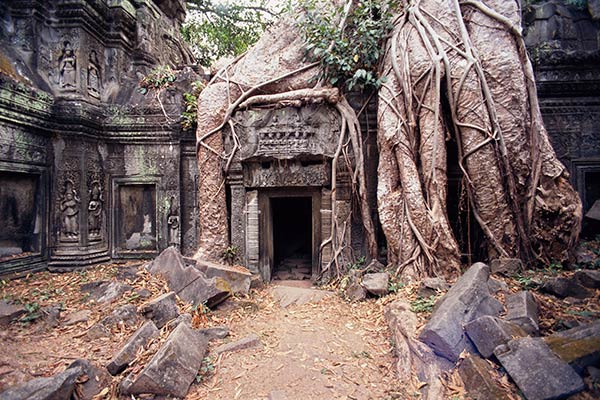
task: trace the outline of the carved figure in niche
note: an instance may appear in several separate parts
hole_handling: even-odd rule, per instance
[[[88,94],[93,97],[98,98],[100,97],[100,74],[99,65],[96,52],[95,50],[92,50],[89,57],[88,68],[88,75],[87,80]]]
[[[172,246],[179,247],[180,243],[179,237],[180,223],[180,218],[178,214],[178,208],[176,204],[176,200],[173,195],[171,198],[168,217],[167,220],[167,224],[169,228],[169,245]]]
[[[59,69],[59,83],[61,88],[68,89],[72,89],[76,88],[76,57],[73,49],[69,41],[65,41],[63,50],[60,58]]]
[[[63,200],[60,207],[62,219],[62,232],[65,237],[69,239],[74,239],[78,237],[79,233],[79,224],[78,220],[80,208],[80,199],[75,189],[72,181],[68,180],[65,184],[65,191],[63,195]]]
[[[100,237],[101,228],[102,220],[102,209],[104,200],[102,194],[102,187],[98,181],[94,181],[92,184],[92,188],[90,191],[90,200],[88,206],[88,223],[89,237],[94,239]]]

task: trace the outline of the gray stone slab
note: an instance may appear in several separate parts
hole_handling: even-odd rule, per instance
[[[493,368],[483,359],[476,355],[470,354],[461,361],[458,370],[460,376],[463,382],[466,391],[470,398],[474,399],[507,400],[512,399],[508,395],[493,379]]]
[[[539,334],[539,329],[538,306],[536,301],[530,291],[521,291],[516,293],[506,296],[506,303],[507,311],[506,320],[511,322],[519,326],[528,333],[535,336]]]
[[[0,394],[0,400],[66,400],[70,399],[73,393],[77,379],[83,374],[82,368],[78,366],[64,371],[51,377],[36,378],[21,385],[7,389]]]
[[[147,321],[136,331],[115,355],[106,367],[110,374],[114,376],[121,372],[134,360],[139,349],[145,346],[151,338],[158,336],[159,331],[153,321]]]
[[[73,313],[67,315],[63,321],[63,325],[67,326],[74,325],[80,323],[87,322],[89,319],[91,315],[91,311],[86,309],[82,310],[80,310]]]
[[[216,348],[214,351],[216,354],[220,354],[229,352],[233,352],[245,349],[262,345],[259,337],[255,333],[241,339],[237,341],[224,344]]]
[[[200,331],[198,332],[204,335],[210,340],[218,339],[222,339],[228,336],[229,334],[229,329],[225,326],[214,326],[216,327],[211,327],[198,330]]]
[[[118,281],[95,281],[97,282],[92,282],[81,285],[81,291],[89,294],[91,299],[92,299],[98,303],[110,303],[119,299],[125,293],[133,289],[133,287]]]
[[[576,272],[574,276],[578,283],[585,287],[593,289],[600,289],[600,270],[581,270]]]
[[[541,338],[532,338],[528,337],[509,341],[507,345],[499,346],[494,353],[504,368],[528,400],[546,400],[563,398],[583,390],[585,386],[582,379],[569,364],[559,358]]]
[[[199,270],[195,266],[186,264],[178,249],[174,247],[169,247],[162,252],[153,262],[148,265],[148,270],[153,274],[160,274],[166,279],[170,289],[176,293],[181,299],[194,305],[205,304],[210,307],[214,306],[225,300],[231,293],[231,289],[228,283],[223,278],[215,277],[209,279]]]
[[[387,272],[380,272],[378,273],[369,273],[364,275],[361,282],[362,286],[370,293],[377,296],[382,296],[388,293],[389,275]]]
[[[556,277],[548,279],[548,280],[542,284],[541,290],[560,298],[572,297],[579,299],[587,298],[593,295],[592,291],[583,286],[573,277]]]
[[[600,320],[588,324],[582,325],[568,330],[559,332],[544,338],[545,341],[553,351],[563,360],[571,365],[575,370],[581,374],[586,367],[600,365]]]
[[[170,321],[178,317],[179,315],[179,310],[176,301],[176,296],[174,292],[169,292],[158,297],[141,306],[140,309],[141,314],[146,318],[152,320],[159,329],[166,325]]]
[[[496,347],[507,343],[514,338],[527,336],[527,333],[517,325],[506,322],[496,317],[488,316],[483,316],[466,324],[464,327],[465,332],[480,354],[486,358],[490,358],[493,354]]]
[[[185,397],[201,366],[203,358],[206,353],[208,340],[205,335],[200,334],[183,322],[177,326],[163,345],[142,371],[136,375],[131,374],[120,383],[121,394],[151,394],[169,396],[181,398]]]
[[[491,272],[495,274],[501,274],[507,276],[511,276],[518,273],[523,271],[523,264],[521,260],[516,258],[501,258],[492,260],[490,264]]]
[[[197,260],[196,267],[205,274],[207,278],[219,277],[227,281],[232,293],[242,293],[247,294],[250,289],[250,282],[252,275],[248,269],[238,266],[231,266],[220,264],[218,264],[204,260]]]
[[[26,312],[22,305],[18,305],[12,304],[4,300],[0,300],[0,327],[6,328],[10,323],[18,318]]]
[[[467,270],[438,302],[430,319],[421,332],[419,339],[428,345],[439,355],[453,362],[457,360],[461,352],[467,348],[470,344],[463,330],[464,324],[485,315],[498,316],[502,309],[502,305],[490,295],[487,283],[490,271],[488,266],[482,263],[475,263]]]

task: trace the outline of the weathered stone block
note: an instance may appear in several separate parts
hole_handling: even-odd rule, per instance
[[[521,259],[511,258],[502,258],[498,259],[491,260],[491,272],[496,274],[502,274],[508,276],[516,274],[523,271],[523,265]]]
[[[103,318],[99,323],[107,327],[111,327],[120,323],[121,323],[127,326],[134,326],[140,321],[141,317],[137,312],[137,308],[131,304],[126,304],[116,309],[109,315]]]
[[[218,339],[222,339],[228,336],[229,334],[229,329],[225,326],[218,326],[214,327],[211,327],[199,330],[199,333],[204,335],[208,338],[209,342],[211,340]]]
[[[6,328],[12,321],[18,318],[26,312],[23,306],[15,305],[10,303],[5,300],[0,300],[0,327]]]
[[[214,263],[204,260],[197,260],[196,267],[205,274],[207,278],[219,277],[227,281],[232,293],[242,293],[246,294],[249,292],[251,283],[250,281],[252,276],[251,272],[246,268],[238,266],[230,266]]]
[[[419,295],[423,297],[429,297],[437,294],[441,292],[446,292],[450,287],[448,283],[442,278],[438,277],[430,277],[422,279],[419,289]]]
[[[592,292],[577,282],[575,278],[571,277],[570,278],[564,277],[556,277],[548,280],[542,285],[541,290],[545,292],[556,296],[557,297],[562,298],[571,297],[581,299],[591,297]]]
[[[498,316],[502,309],[502,305],[490,295],[487,283],[490,271],[488,266],[482,263],[476,263],[469,268],[457,281],[447,293],[439,301],[429,321],[421,332],[419,338],[433,349],[439,355],[453,362],[457,360],[460,354],[469,344],[463,329],[463,325],[483,315]]]
[[[129,339],[113,358],[106,367],[111,375],[116,375],[124,370],[135,358],[138,350],[147,344],[151,338],[158,336],[159,331],[153,321],[148,321],[138,329]]]
[[[464,326],[464,330],[469,338],[473,343],[481,355],[486,358],[490,358],[493,354],[496,347],[507,343],[515,337],[522,337],[527,336],[526,332],[518,326],[507,322],[495,317],[489,316],[483,316],[468,323]]]
[[[385,272],[381,272],[379,273],[369,273],[364,275],[361,283],[364,288],[370,293],[377,296],[382,296],[388,293],[389,274]]]
[[[509,292],[509,288],[507,284],[503,281],[498,279],[490,278],[488,281],[488,286],[490,293],[495,294],[499,292]]]
[[[214,306],[225,300],[230,295],[231,291],[228,283],[221,278],[217,277],[209,279],[200,271],[193,266],[186,265],[182,256],[179,251],[174,247],[169,247],[162,252],[153,262],[149,264],[148,269],[152,274],[161,274],[167,281],[170,289],[176,293],[180,298],[195,305],[206,303],[210,307]]]
[[[530,291],[521,291],[510,295],[506,296],[506,300],[507,314],[506,319],[511,322],[519,326],[528,333],[532,335],[538,335],[539,331],[538,306],[536,301]]]
[[[186,324],[180,324],[175,329],[161,348],[141,372],[137,375],[131,374],[122,381],[120,388],[122,394],[154,394],[181,398],[185,397],[201,366],[202,360],[206,352],[208,340],[205,336],[195,331]]]
[[[91,315],[91,311],[86,309],[82,310],[80,310],[73,313],[67,315],[63,321],[63,325],[68,326],[88,321]]]
[[[581,270],[576,272],[574,276],[578,283],[585,287],[593,289],[600,289],[600,270]]]
[[[263,345],[262,344],[259,337],[256,334],[252,334],[239,340],[234,342],[224,344],[218,347],[214,350],[216,354],[219,354],[228,352],[232,352]]]
[[[544,340],[552,350],[555,353],[564,361],[570,364],[580,375],[587,366],[600,365],[600,320],[592,323],[580,326],[545,337]]]
[[[85,379],[78,380],[77,393],[78,394],[77,398],[84,400],[92,399],[105,388],[108,388],[112,382],[112,377],[105,368],[85,359],[80,359],[73,362],[68,368],[69,369],[76,367],[81,367]]]
[[[160,330],[165,324],[179,315],[179,311],[177,306],[175,292],[170,292],[160,296],[141,306],[140,311],[143,316],[148,319],[151,319]]]
[[[528,400],[543,400],[563,398],[583,390],[585,386],[580,376],[564,361],[559,358],[546,344],[541,338],[532,338],[528,337],[509,341],[507,345],[497,347],[494,353],[504,368]]]
[[[68,369],[51,377],[37,378],[16,387],[10,388],[0,393],[0,400],[65,400],[70,399],[73,393],[77,379],[83,374],[82,368],[79,366]]]
[[[116,281],[95,281],[97,282],[92,282],[81,285],[81,291],[84,292],[89,293],[91,299],[95,300],[98,303],[110,303],[120,298],[125,293],[131,290],[132,286]]]
[[[492,367],[483,359],[475,355],[470,354],[462,360],[458,368],[459,374],[464,384],[465,389],[470,398],[477,399],[490,399],[499,400],[511,398],[497,385],[492,376]]]

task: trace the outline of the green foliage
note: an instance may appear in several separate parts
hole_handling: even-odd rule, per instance
[[[41,315],[40,306],[38,302],[30,302],[23,305],[26,312],[24,316],[19,319],[19,321],[24,323],[31,322],[41,317]]]
[[[279,2],[277,6],[272,6],[273,2],[267,0],[249,1],[217,0],[187,0],[188,13],[187,18],[182,28],[182,36],[189,44],[198,62],[202,65],[208,66],[220,58],[226,56],[235,56],[244,52],[259,39],[266,28],[270,25],[286,6],[285,2]]]
[[[222,257],[227,263],[231,265],[235,262],[238,257],[238,253],[239,249],[235,246],[228,246],[222,253]]]
[[[513,276],[517,283],[521,286],[523,290],[528,290],[538,288],[539,284],[533,277],[534,272],[530,270],[523,274],[517,274]]]
[[[436,299],[436,295],[432,295],[428,297],[417,296],[419,297],[410,303],[411,307],[411,311],[418,313],[428,313],[432,312],[435,304]]]
[[[561,263],[556,261],[553,261],[551,264],[546,267],[546,271],[550,273],[552,275],[557,275],[558,273],[563,271],[563,267]]]
[[[182,118],[182,125],[183,129],[188,130],[195,126],[197,119],[197,109],[198,97],[199,95],[205,87],[204,81],[196,80],[191,85],[191,92],[185,92],[183,95],[185,108],[181,116]]]
[[[366,262],[366,257],[364,256],[360,256],[352,263],[348,266],[348,269],[351,270],[358,270],[363,268]]]
[[[405,284],[401,282],[396,280],[390,279],[388,285],[388,291],[392,293],[396,293],[401,289],[405,287]]]
[[[318,78],[323,80],[332,85],[350,90],[354,88],[362,89],[371,87],[378,89],[384,81],[376,75],[380,59],[383,54],[384,40],[392,28],[392,16],[391,11],[395,5],[395,0],[366,0],[359,2],[350,9],[344,24],[340,30],[340,19],[345,13],[344,6],[334,8],[329,1],[325,3],[321,0],[304,0],[301,5],[304,10],[304,16],[297,21],[306,43],[306,59],[313,61],[318,61],[321,66],[321,73]]]
[[[143,77],[139,84],[140,88],[140,93],[145,94],[150,90],[154,90],[158,91],[166,88],[170,86],[176,79],[176,75],[174,71],[167,65],[160,65],[150,71],[145,77]]]
[[[215,370],[215,367],[214,362],[215,362],[214,358],[210,357],[207,357],[203,358],[201,366],[199,372],[196,377],[195,379],[197,383],[200,383],[206,378],[213,374]]]

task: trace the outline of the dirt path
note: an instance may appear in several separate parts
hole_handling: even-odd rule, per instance
[[[215,372],[190,390],[189,399],[268,399],[270,394],[273,398],[300,399],[386,399],[393,393],[394,379],[392,349],[386,324],[382,317],[381,302],[371,301],[358,304],[349,304],[333,294],[315,303],[295,304],[283,309],[273,295],[274,287],[270,286],[256,293],[251,301],[238,300],[237,305],[230,305],[214,312],[214,322],[219,322],[219,317],[228,321],[233,341],[256,332],[262,342],[262,346],[209,357]]]

